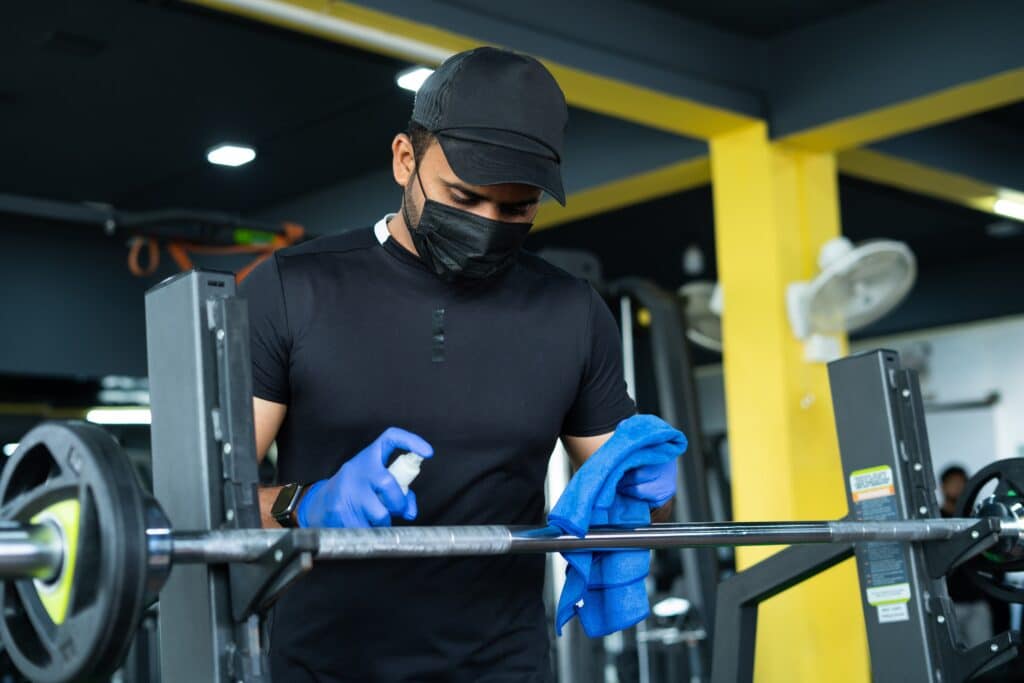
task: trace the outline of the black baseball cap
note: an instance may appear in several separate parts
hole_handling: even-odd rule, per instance
[[[526,55],[491,47],[480,47],[451,56],[442,63],[417,91],[411,120],[432,132],[437,138],[452,169],[462,180],[475,185],[518,183],[540,187],[564,206],[565,198],[560,169],[564,133],[568,116],[564,95],[551,73],[537,60]]]

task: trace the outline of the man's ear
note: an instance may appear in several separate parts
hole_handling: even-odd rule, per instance
[[[392,156],[393,176],[396,183],[400,186],[404,188],[411,178],[415,168],[415,158],[412,143],[407,134],[399,133],[394,138],[392,144]]]

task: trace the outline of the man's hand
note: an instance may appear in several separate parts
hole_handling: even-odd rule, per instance
[[[340,468],[333,477],[317,482],[310,487],[298,507],[297,516],[300,527],[364,528],[374,526],[391,526],[391,515],[399,515],[408,520],[414,520],[418,511],[414,493],[410,490],[408,494],[403,493],[398,483],[385,467],[388,459],[393,451],[410,451],[428,459],[433,455],[433,448],[420,437],[404,430],[392,427],[386,430],[380,437]]]
[[[660,466],[646,466],[629,471],[619,483],[618,490],[624,494],[647,501],[651,507],[651,521],[656,523],[667,522],[671,520],[677,477],[677,459]],[[613,431],[600,435],[589,437],[562,436],[562,440],[574,470],[578,468],[612,437]]]
[[[676,490],[677,472],[677,459],[658,465],[646,465],[627,471],[616,487],[619,493],[648,502],[652,510],[662,507],[674,498]]]

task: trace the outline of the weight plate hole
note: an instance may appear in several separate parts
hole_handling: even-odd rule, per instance
[[[63,576],[65,571],[65,564],[62,562],[58,570],[53,576],[46,579],[35,579],[37,587],[45,591],[51,590],[59,583]],[[52,517],[41,520],[54,528],[61,539],[62,545],[66,547],[67,541],[63,529]]]
[[[23,493],[34,490],[44,485],[46,481],[59,473],[59,468],[51,453],[45,444],[40,443],[34,446],[21,460],[17,471],[13,473],[11,482],[5,494],[4,503]]]
[[[983,484],[975,495],[973,501],[971,513],[975,513],[988,498],[996,493],[996,490],[1001,480],[998,478],[993,478]]]

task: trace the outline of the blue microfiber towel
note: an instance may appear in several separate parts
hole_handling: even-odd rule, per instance
[[[687,449],[687,439],[682,433],[654,415],[637,415],[620,423],[611,438],[591,456],[573,477],[548,517],[549,524],[578,537],[584,536],[591,525],[641,526],[650,524],[650,510],[647,502],[617,493],[617,485],[627,471],[645,465],[662,464],[680,456]],[[650,555],[648,549],[606,551],[576,551],[563,553],[569,565],[556,613],[556,630],[560,636],[563,625],[577,614],[588,637],[600,637],[632,626],[649,615],[649,606],[644,582],[649,570]]]

